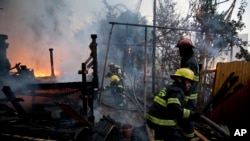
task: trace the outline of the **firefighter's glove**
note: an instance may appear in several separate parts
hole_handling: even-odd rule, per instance
[[[203,114],[199,112],[193,112],[191,116],[191,120],[196,121],[201,121],[201,117]]]

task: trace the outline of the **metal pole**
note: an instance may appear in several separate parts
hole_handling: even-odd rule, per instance
[[[55,77],[54,69],[53,58],[53,48],[49,48],[50,54],[51,70],[51,77]]]
[[[103,72],[101,84],[101,88],[99,96],[98,102],[100,105],[101,99],[102,91],[104,80],[105,73],[107,60],[108,55],[109,51],[111,37],[114,24],[112,24],[109,36],[107,49],[105,58]]]
[[[177,30],[190,31],[200,32],[202,31],[198,29],[194,29],[182,28],[168,27],[155,26],[151,25],[138,24],[128,23],[113,22],[109,22],[109,24],[113,24],[124,25],[133,26],[144,27],[148,27],[152,28],[156,27],[154,28],[165,29]]]
[[[153,45],[152,60],[152,92],[154,95],[155,91],[155,58],[156,42],[156,31],[155,33],[156,27],[155,28],[156,24],[156,0],[154,0],[153,5]]]
[[[146,76],[147,70],[146,72],[147,64],[147,27],[145,27],[145,41],[144,56],[144,116],[146,120],[146,116],[147,108],[146,110],[147,100],[147,90],[146,92],[147,88],[147,74]]]

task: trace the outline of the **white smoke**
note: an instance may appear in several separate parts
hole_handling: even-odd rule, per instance
[[[75,0],[71,1],[63,0],[24,0],[20,1],[10,0],[1,0],[0,7],[3,8],[0,12],[0,34],[4,34],[8,35],[9,48],[7,50],[7,56],[12,66],[19,62],[26,65],[31,68],[36,72],[36,70],[46,70],[50,71],[49,47],[54,49],[53,54],[55,70],[60,70],[60,75],[59,80],[64,81],[76,81],[82,79],[77,73],[80,68],[81,70],[81,63],[85,61],[89,56],[90,51],[88,46],[91,41],[90,34],[96,34],[97,24],[96,24],[101,18],[104,12],[102,1],[89,1]]]

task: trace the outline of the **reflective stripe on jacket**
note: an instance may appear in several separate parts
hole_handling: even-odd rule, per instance
[[[147,119],[151,121],[156,124],[160,125],[161,126],[176,126],[177,124],[175,120],[160,119],[156,117],[152,116],[148,114],[147,115]]]
[[[189,56],[191,57],[183,57],[181,61],[181,68],[189,68],[194,72],[195,76],[195,78],[194,78],[196,81],[191,87],[189,91],[189,92],[188,96],[185,96],[185,101],[189,103],[187,104],[192,104],[187,106],[189,107],[193,107],[191,108],[194,109],[197,99],[198,82],[199,80],[199,65],[195,57],[193,56]],[[189,101],[191,102],[188,102]]]
[[[191,112],[187,109],[183,109],[182,107],[184,103],[184,97],[185,95],[182,89],[180,88],[174,83],[175,84],[170,85],[165,88],[161,89],[161,90],[154,98],[154,102],[152,106],[151,106],[147,115],[147,120],[158,126],[176,126],[177,124],[177,120],[185,119],[189,118]]]
[[[197,98],[197,93],[193,94],[191,94],[187,96],[186,95],[184,99],[187,103],[188,100],[196,100]]]

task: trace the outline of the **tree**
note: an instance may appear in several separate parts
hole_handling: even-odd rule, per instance
[[[234,47],[238,47],[242,49],[245,44],[238,36],[238,31],[241,31],[245,26],[242,20],[242,16],[244,13],[247,4],[245,0],[241,0],[241,5],[237,14],[238,20],[231,20],[231,15],[235,5],[235,0],[231,6],[226,12],[218,13],[216,7],[217,9],[217,1],[212,0],[204,1],[195,0],[190,3],[194,7],[190,9],[194,16],[194,22],[192,26],[202,31],[196,33],[196,46],[200,47],[199,52],[200,62],[203,62],[204,68],[203,73],[201,77],[200,88],[200,95],[202,95],[199,100],[202,104],[204,101],[203,97],[206,97],[211,94],[213,81],[208,81],[208,78],[211,78],[210,74],[206,73],[208,66],[210,60],[218,56],[222,52],[228,49],[232,49]],[[243,56],[245,55],[240,55]],[[208,86],[209,83],[209,88]]]
[[[249,50],[243,49],[245,48],[240,48],[240,52],[236,53],[236,58],[240,59],[244,59],[246,61],[250,61],[250,55],[248,51]]]
[[[244,50],[244,46],[249,46],[247,42],[248,41],[242,41],[242,40],[238,38],[238,41],[236,42],[240,49],[240,52],[236,53],[236,56],[235,57],[239,59],[244,59],[246,61],[250,61],[250,56],[249,52],[245,49]],[[245,9],[247,5],[246,1],[242,1],[237,15],[240,22],[241,20],[242,22],[242,17],[245,11]],[[235,22],[235,25],[239,25],[240,27],[244,27],[244,24],[240,23],[236,24],[238,22]]]
[[[179,39],[184,36],[190,36],[190,31],[187,29],[190,29],[191,24],[189,21],[191,17],[191,16],[187,14],[187,16],[180,16],[180,13],[177,13],[177,8],[176,10],[177,3],[172,0],[158,0],[158,2],[156,12],[156,25],[159,27],[164,27],[162,28],[156,28],[156,57],[155,55],[156,68],[157,72],[162,72],[160,73],[156,73],[156,78],[161,78],[162,76],[167,79],[166,80],[170,81],[169,75],[173,73],[176,69],[180,67],[179,64],[180,64],[179,60],[180,60],[178,53],[177,55],[177,50],[175,46]]]
[[[114,25],[114,27],[112,33],[110,48],[109,53],[108,60],[113,61],[115,61],[125,69],[129,72],[130,71],[135,67],[138,71],[142,69],[143,62],[144,42],[145,33],[144,28],[140,27],[127,26],[121,25]],[[100,20],[100,25],[98,30],[99,34],[103,35],[102,36],[101,41],[102,42],[107,44],[108,38],[107,34],[110,33],[110,26],[109,22],[129,23],[138,24],[146,24],[147,22],[146,17],[142,17],[139,13],[134,12],[128,9],[123,5],[119,4],[113,6],[108,4],[107,1],[103,1],[106,7],[106,14],[105,18]],[[104,50],[100,50],[100,53],[106,51]],[[130,50],[130,54],[128,54],[128,50]]]
[[[156,66],[160,66],[165,63],[167,67],[165,72],[173,72],[179,64],[177,60],[179,60],[177,56],[174,52],[173,46],[174,46],[179,38],[184,35],[191,35],[191,37],[198,49],[196,53],[199,63],[203,64],[203,72],[205,72],[208,68],[209,63],[222,52],[229,48],[235,47],[239,47],[243,49],[243,46],[246,45],[238,36],[238,32],[242,30],[245,26],[242,20],[242,16],[244,13],[246,6],[246,0],[241,0],[241,5],[238,12],[238,20],[231,20],[231,16],[235,1],[233,2],[231,7],[225,12],[219,13],[217,7],[218,2],[215,0],[208,0],[204,1],[198,0],[190,0],[189,5],[189,11],[187,15],[183,18],[177,14],[175,9],[176,3],[170,0],[158,0],[159,4],[157,11],[157,26],[167,27],[171,27],[171,29],[157,29],[157,54],[156,56],[157,62]],[[201,73],[200,92],[198,92],[205,96],[200,97],[202,99],[208,95],[210,95],[212,91],[212,87],[213,79],[211,79],[214,74]],[[187,30],[173,30],[173,28],[198,29],[194,32],[187,32]],[[246,52],[242,50],[243,54],[239,55],[239,57],[247,57]]]

